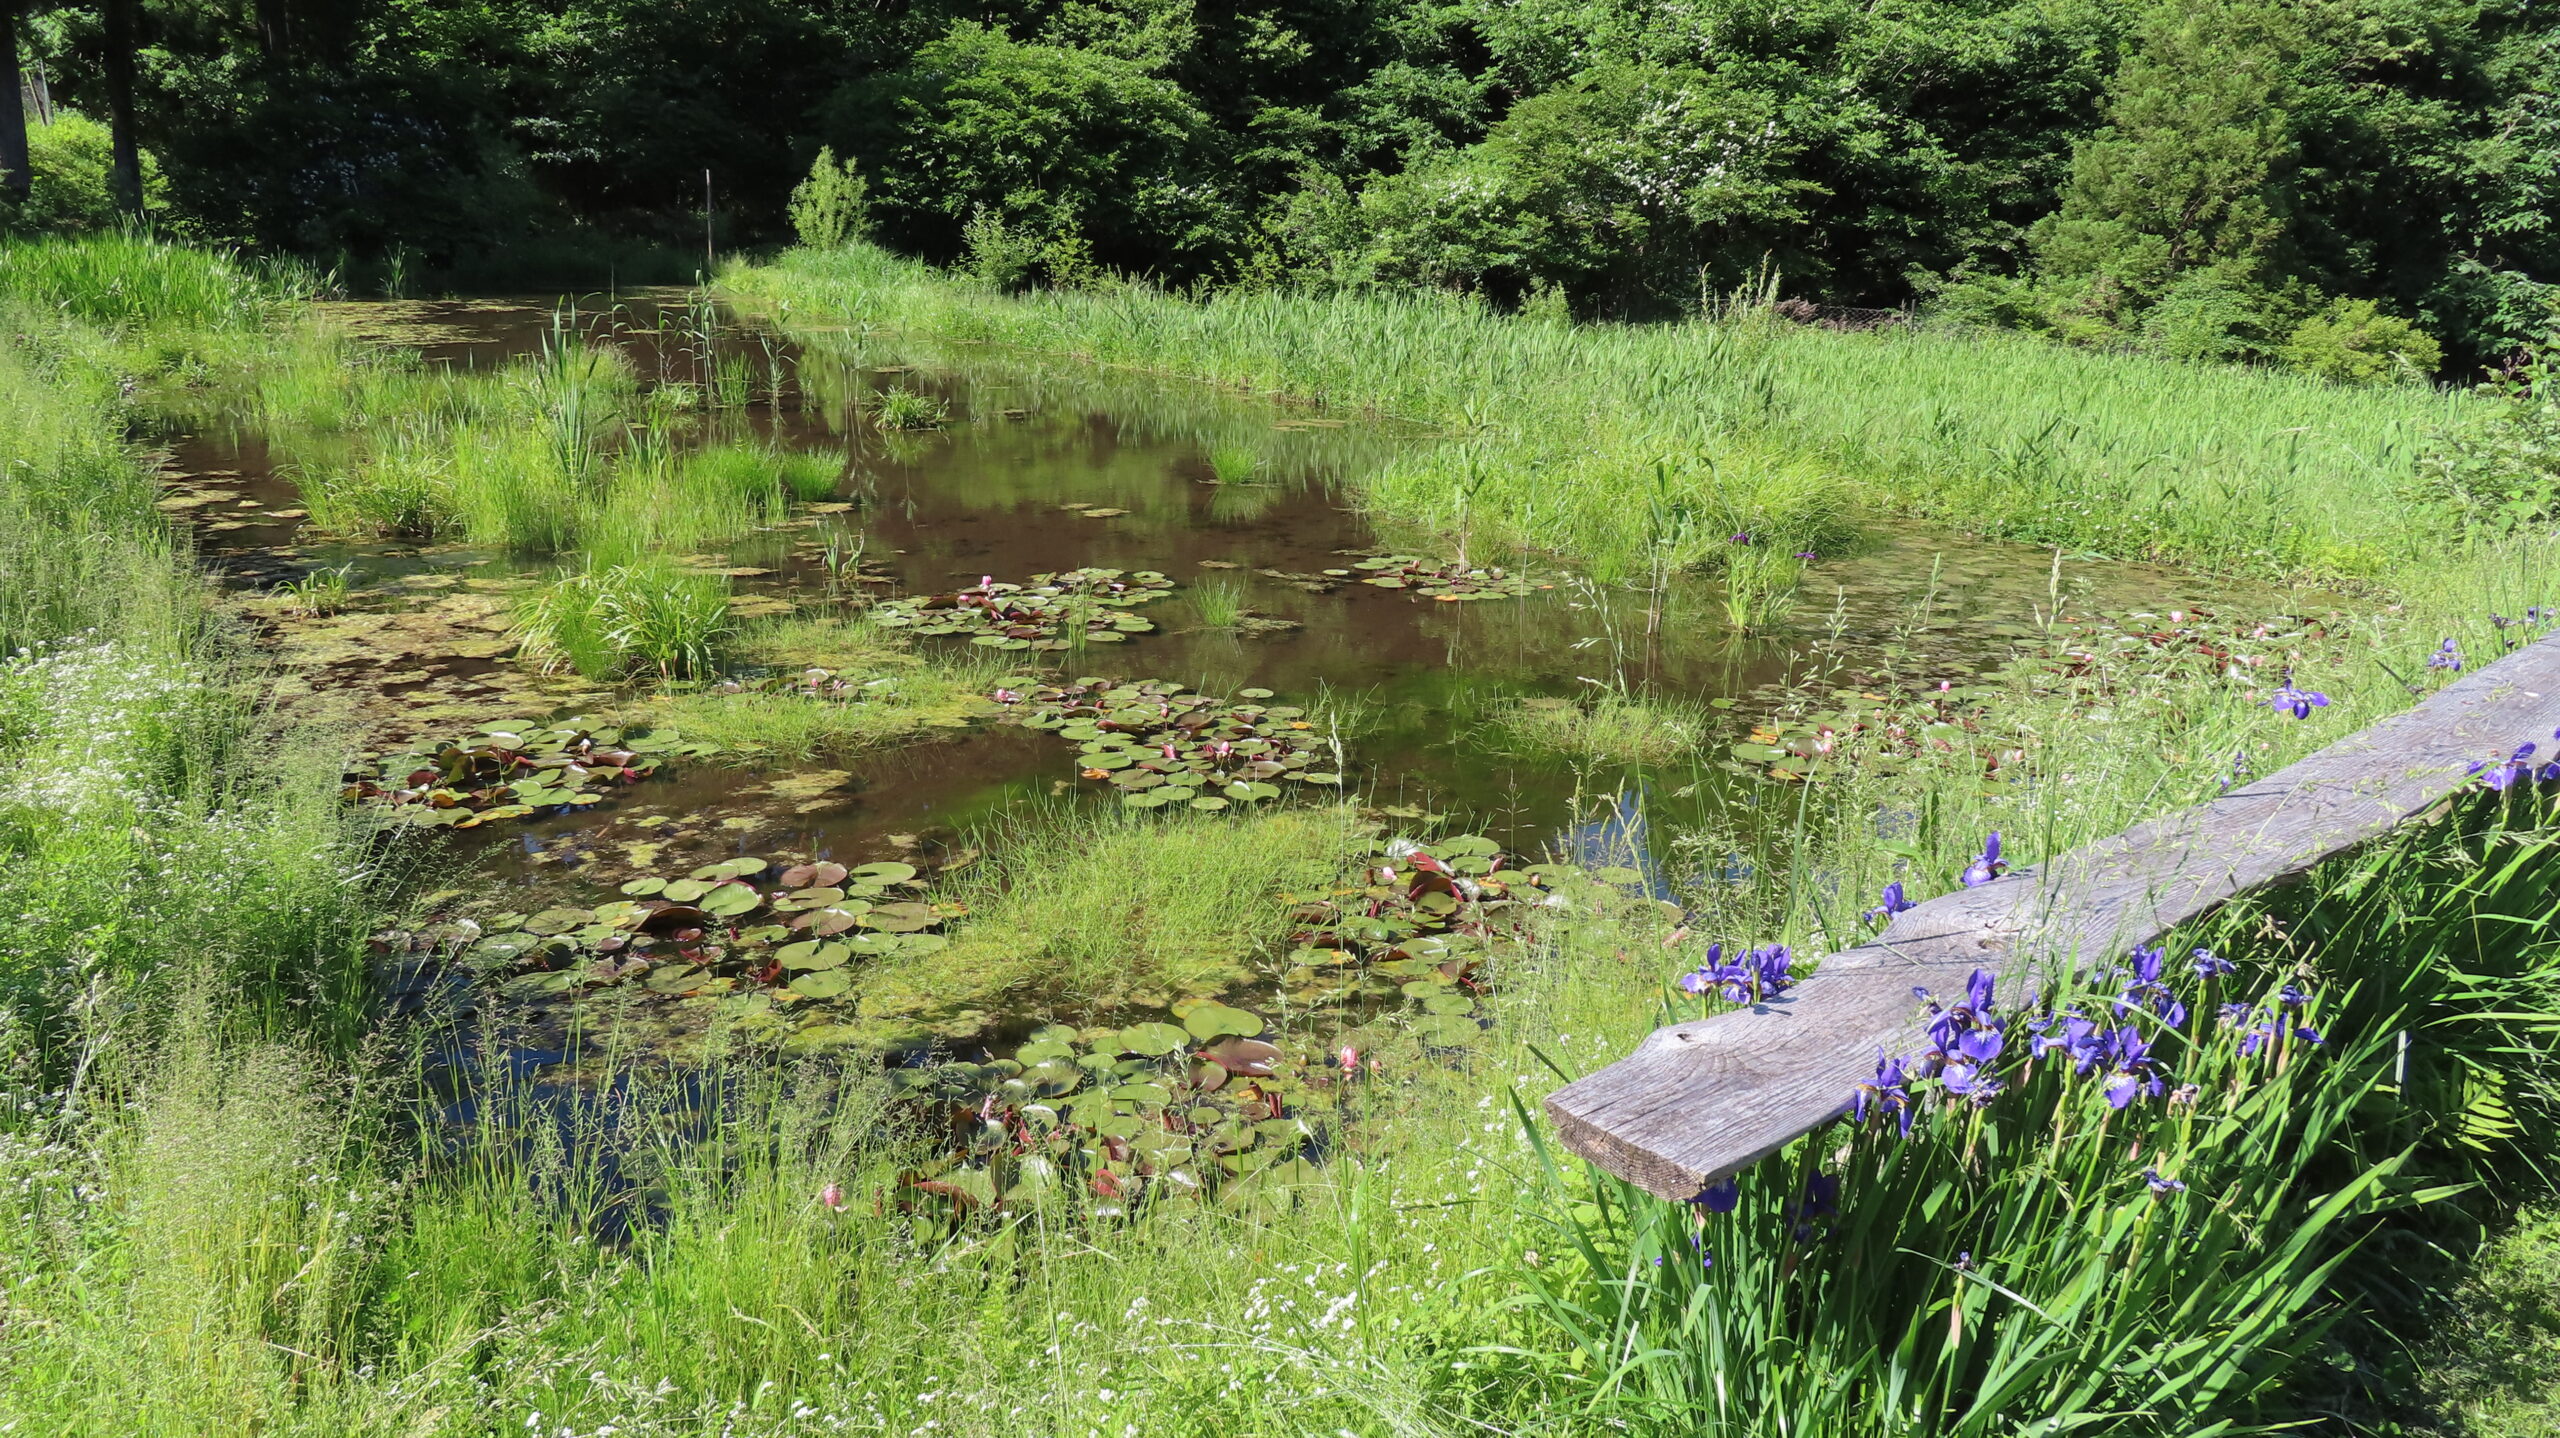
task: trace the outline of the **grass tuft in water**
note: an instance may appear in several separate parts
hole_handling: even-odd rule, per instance
[[[1711,710],[1679,701],[1611,691],[1585,704],[1563,699],[1532,699],[1501,707],[1491,721],[1496,734],[1512,745],[1586,764],[1667,765],[1692,754],[1716,731]]]
[[[681,570],[664,560],[640,560],[572,573],[541,586],[519,604],[514,632],[525,655],[554,668],[564,664],[589,679],[619,679],[646,672],[662,679],[702,678],[716,672],[733,629],[728,613],[728,584],[724,578]]]
[[[879,395],[874,406],[875,423],[884,430],[902,431],[938,428],[948,421],[948,405],[943,399],[894,383]]]

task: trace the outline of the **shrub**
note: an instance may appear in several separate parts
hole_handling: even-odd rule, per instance
[[[850,157],[839,162],[832,148],[822,146],[809,175],[794,189],[789,202],[789,218],[801,244],[822,249],[835,249],[860,238],[868,231],[868,188]]]
[[[2340,299],[2295,327],[2279,352],[2287,365],[2340,383],[2364,385],[2403,379],[2425,379],[2443,360],[2441,346],[2409,320],[2382,313],[2374,300]]]
[[[107,125],[74,112],[58,110],[53,124],[27,127],[31,182],[29,199],[5,215],[9,228],[43,233],[72,234],[116,229],[122,222],[109,185],[111,138]],[[167,188],[156,158],[147,151],[140,155],[146,207],[157,208],[164,203]]]

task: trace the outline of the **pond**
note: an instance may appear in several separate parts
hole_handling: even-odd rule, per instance
[[[1653,836],[1698,824],[1719,796],[1761,786],[1726,755],[1741,729],[1716,711],[1749,713],[1792,684],[1857,682],[1859,654],[1904,676],[1964,678],[2056,611],[2170,609],[2230,598],[2188,575],[1983,542],[1914,523],[1883,526],[1849,552],[1808,560],[1794,613],[1764,634],[1737,633],[1711,576],[1601,584],[1544,555],[1461,550],[1461,537],[1380,530],[1356,502],[1363,474],[1434,437],[1409,427],[1067,361],[717,312],[682,294],[645,294],[566,320],[629,353],[643,383],[732,390],[693,430],[844,458],[836,494],[694,562],[728,572],[744,613],[829,613],[1090,567],[1167,576],[1174,592],[1139,608],[1153,629],[1062,653],[995,651],[1027,678],[1150,681],[1214,697],[1263,691],[1339,743],[1344,788],[1379,822],[1417,834],[1477,835],[1505,852],[1615,868],[1662,893],[1685,877]],[[614,797],[460,835],[523,911],[607,902],[632,874],[672,874],[743,855],[845,867],[972,856],[994,823],[1121,797],[1097,759],[1036,728],[979,720],[889,749],[790,768],[681,759]],[[170,509],[190,521],[205,561],[248,592],[344,565],[359,604],[307,651],[306,690],[359,695],[349,714],[379,743],[470,729],[450,716],[540,719],[610,707],[615,695],[524,675],[503,633],[511,587],[555,567],[481,548],[353,541],[312,532],[292,472],[254,421],[214,416],[169,439]],[[547,298],[337,305],[358,332],[420,352],[428,364],[483,370],[540,350],[563,319]],[[1578,711],[1614,693],[1664,702],[1692,728],[1665,763],[1557,751],[1503,716]],[[1398,574],[1388,555],[1472,565],[1497,593],[1452,595]],[[875,417],[888,394],[944,418],[928,429],[884,430]],[[424,597],[444,606],[397,627],[378,610]],[[1048,1014],[993,1015],[994,1031],[1016,1038]],[[1115,994],[1121,1018],[1166,996]],[[918,639],[924,647],[970,648],[954,634]]]

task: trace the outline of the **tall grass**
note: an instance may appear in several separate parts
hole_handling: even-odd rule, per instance
[[[1447,435],[1365,481],[1366,499],[1389,516],[1567,552],[1609,575],[1642,571],[1647,535],[1636,491],[1659,464],[1716,525],[1702,526],[1680,559],[1713,562],[1726,535],[1749,530],[1784,551],[1832,548],[1854,504],[1948,519],[1991,535],[2092,553],[2266,574],[2382,578],[2423,551],[2430,524],[2396,493],[2432,433],[2466,414],[2465,398],[2417,389],[2354,390],[2260,369],[2184,365],[2064,348],[2016,336],[1898,329],[1851,335],[1752,318],[1651,327],[1566,326],[1509,319],[1470,302],[1428,295],[1231,292],[1192,302],[1133,285],[1008,297],[866,247],[730,267],[722,282],[743,294],[871,324],[1063,353],[1422,421]]]
[[[525,656],[552,665],[566,665],[589,679],[617,679],[645,673],[661,679],[704,678],[716,672],[734,630],[728,615],[728,582],[724,577],[682,570],[660,557],[615,564],[593,564],[539,586],[520,602],[513,631]]]

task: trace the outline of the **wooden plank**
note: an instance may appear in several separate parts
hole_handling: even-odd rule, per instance
[[[2251,889],[2298,874],[2422,814],[2471,781],[2466,765],[2535,741],[2550,759],[2560,721],[2560,635],[2474,670],[2418,704],[2215,801],[2143,824],[1988,885],[1931,898],[1898,916],[1877,939],[1826,957],[1815,973],[1776,1001],[1656,1030],[1630,1055],[1549,1094],[1544,1107],[1565,1147],[1662,1197],[1683,1199],[1847,1111],[1856,1082],[1871,1076],[1880,1053],[1914,1052],[1923,1031],[1912,988],[1955,991],[1976,966],[2013,974],[2030,965],[2099,966]]]

